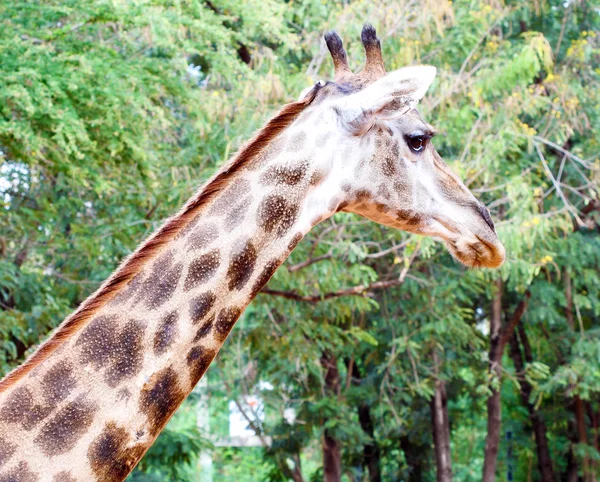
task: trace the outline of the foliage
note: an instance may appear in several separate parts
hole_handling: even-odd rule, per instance
[[[455,480],[480,480],[486,427],[486,400],[492,386],[501,386],[504,425],[498,479],[505,480],[509,467],[517,480],[539,480],[529,412],[518,394],[525,382],[532,387],[531,401],[545,422],[555,471],[564,478],[570,453],[579,461],[597,459],[600,388],[600,215],[597,206],[600,181],[600,85],[599,6],[593,2],[455,0],[380,2],[266,1],[12,2],[0,0],[4,24],[0,36],[0,186],[2,198],[0,245],[0,373],[8,371],[112,272],[122,258],[169,215],[279,106],[317,78],[330,78],[331,66],[320,38],[324,29],[335,27],[345,40],[352,67],[358,67],[363,58],[358,34],[366,18],[377,26],[389,70],[416,62],[438,66],[438,78],[419,110],[439,131],[434,144],[447,162],[490,209],[509,257],[500,272],[464,270],[435,241],[392,230],[343,213],[317,227],[298,247],[269,284],[270,289],[305,295],[329,293],[379,280],[404,280],[392,288],[308,303],[261,293],[239,322],[211,370],[209,392],[214,405],[255,393],[263,397],[268,415],[257,431],[274,438],[270,450],[214,449],[215,480],[240,480],[249,473],[270,480],[288,480],[290,469],[300,463],[305,480],[322,479],[320,442],[325,430],[341,444],[346,479],[367,480],[362,447],[374,441],[380,449],[383,480],[436,480],[429,403],[437,380],[447,383]],[[191,404],[186,404],[144,459],[132,480],[191,480],[196,454],[208,444],[198,436]],[[503,311],[508,319],[527,289],[532,294],[522,327],[531,342],[531,358],[520,373],[506,354],[502,381],[488,375],[488,322],[495,278],[504,281]],[[577,398],[586,403],[587,443],[578,441],[572,405]],[[326,385],[326,366],[339,371],[339,388]],[[368,406],[374,433],[361,425],[360,408]],[[296,415],[292,425],[283,416],[290,408]],[[275,389],[261,389],[259,381],[268,381]]]

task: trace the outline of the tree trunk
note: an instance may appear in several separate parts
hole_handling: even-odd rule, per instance
[[[324,482],[340,482],[342,474],[341,461],[341,447],[339,441],[335,439],[330,430],[325,429],[322,442],[323,452],[323,460]],[[328,395],[339,395],[341,386],[340,374],[337,365],[337,359],[333,356],[328,354],[324,354],[321,359],[321,363],[325,371],[325,390]]]
[[[452,482],[452,473],[450,449],[450,438],[447,407],[447,400],[445,386],[445,382],[438,379],[436,382],[434,396],[431,402],[431,408],[434,446],[437,471],[437,482]]]
[[[483,473],[482,482],[494,482],[495,478],[500,435],[501,419],[501,411],[500,386],[498,389],[492,388],[492,393],[487,402],[487,431],[485,449]],[[489,354],[490,370],[494,376],[500,378],[500,364],[501,354],[498,349],[500,338],[502,310],[502,291],[503,285],[500,277],[495,282],[496,292],[492,301],[492,308],[490,316],[490,347]]]
[[[579,407],[577,401],[582,402],[577,396],[573,401],[572,407],[574,415],[575,422],[571,429],[573,435],[571,441],[571,447],[569,451],[567,469],[567,482],[576,482],[578,479],[578,472],[577,461],[573,449],[573,445],[578,442],[587,444],[587,436],[585,432],[585,423],[583,409],[580,402]],[[565,267],[564,272],[565,294],[566,303],[565,314],[570,331],[574,332],[575,328],[573,312],[573,307],[572,282],[569,270]],[[584,478],[583,480],[587,482],[589,469],[586,456],[583,461],[583,468]]]
[[[575,420],[574,418],[568,420],[568,436],[570,443],[569,451],[567,457],[567,462],[566,473],[564,478],[565,482],[579,482],[578,471],[578,467],[574,451],[574,447],[578,441],[577,436],[577,432]],[[572,403],[570,403],[569,409],[573,410]]]
[[[574,412],[579,443],[586,445],[588,444],[586,424],[585,421],[585,408],[583,402],[579,396],[574,396]],[[593,480],[591,475],[589,459],[586,454],[583,458],[583,482],[590,482]]]
[[[567,320],[568,325],[572,332],[574,329],[573,302],[572,291],[572,284],[570,274],[567,267],[564,270],[565,294],[566,302],[565,313]]]
[[[592,444],[597,453],[599,450],[598,427],[598,419],[597,414],[594,410],[592,403],[588,402],[584,405],[586,405],[588,417],[591,423],[592,431]],[[592,479],[596,481],[597,474],[597,470],[598,464],[596,459],[592,459],[591,463],[591,467]]]
[[[284,456],[276,456],[275,460],[278,466],[284,475],[286,477],[296,482],[305,482],[305,481],[302,475],[301,466],[301,461],[298,453],[293,455],[294,467],[290,468],[288,464],[288,458]]]
[[[487,408],[488,414],[484,464],[482,482],[494,482],[496,476],[497,456],[499,447],[501,424],[501,398],[500,385],[502,356],[506,345],[512,336],[515,328],[525,313],[530,295],[529,290],[525,293],[524,298],[520,301],[511,317],[506,323],[502,324],[502,279],[495,280],[496,291],[492,304],[490,319],[490,346],[489,355],[490,371],[498,380],[497,388],[492,387],[492,394],[487,401]]]
[[[324,482],[340,482],[342,473],[341,468],[341,454],[339,442],[331,436],[328,430],[326,428],[323,438],[323,458],[324,478]]]
[[[530,401],[532,390],[532,386],[524,379],[519,379],[520,387],[520,393],[522,402],[528,409],[536,443],[538,467],[542,481],[553,482],[555,478],[552,463],[548,446],[546,426],[541,413],[535,407]],[[516,332],[510,339],[510,354],[518,374],[524,373],[524,362]],[[530,347],[522,324],[518,326],[525,352],[525,358],[528,363],[532,363]]]
[[[361,404],[358,409],[358,412],[360,424],[363,430],[372,440],[364,445],[363,452],[364,464],[368,467],[369,475],[369,482],[381,482],[381,467],[379,446],[376,441],[375,436],[373,423],[371,417],[369,405]]]
[[[483,475],[482,482],[494,482],[495,478],[500,435],[501,423],[501,399],[499,390],[493,390],[491,395],[487,401],[487,411],[488,415],[487,424],[487,429]]]
[[[423,482],[424,465],[427,463],[427,457],[424,456],[427,450],[426,448],[412,443],[407,435],[400,438],[400,445],[405,457],[409,470],[408,478],[405,480],[408,482]]]
[[[366,466],[369,472],[369,482],[381,482],[381,461],[380,450],[375,436],[374,425],[371,417],[370,406],[366,403],[361,403],[357,409],[360,424],[363,431],[372,439],[363,446],[363,465]],[[359,367],[353,360],[346,360],[346,364],[351,382],[354,386],[360,386],[364,376]]]

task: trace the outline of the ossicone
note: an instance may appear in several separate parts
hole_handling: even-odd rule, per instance
[[[333,61],[335,74],[334,78],[336,82],[341,82],[354,81],[363,85],[370,83],[384,76],[386,72],[384,65],[381,48],[381,42],[377,36],[375,28],[368,21],[363,27],[361,34],[361,40],[365,50],[366,59],[364,69],[357,74],[353,74],[349,66],[346,52],[343,45],[343,42],[339,35],[334,31],[327,32],[324,36],[325,41]]]

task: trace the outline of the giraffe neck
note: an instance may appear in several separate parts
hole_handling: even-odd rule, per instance
[[[200,208],[189,222],[140,267],[136,276],[117,290],[112,298],[94,311],[84,325],[32,369],[0,393],[0,481],[6,475],[21,474],[23,480],[122,480],[132,470],[177,408],[191,391],[216,355],[239,316],[310,228],[336,210],[340,196],[334,189],[322,190],[322,182],[326,173],[316,168],[310,152],[305,149],[306,133],[282,133],[253,160],[228,177],[208,203]]]

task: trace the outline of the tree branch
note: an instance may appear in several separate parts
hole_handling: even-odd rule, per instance
[[[269,295],[282,297],[288,299],[311,303],[318,303],[322,301],[338,297],[347,296],[362,296],[372,290],[389,288],[390,287],[400,285],[404,282],[404,277],[401,278],[385,281],[376,282],[369,285],[360,285],[338,291],[326,293],[318,295],[301,295],[294,291],[287,291],[275,290],[264,288],[260,293]]]
[[[516,309],[508,323],[503,327],[501,337],[499,341],[498,347],[498,351],[501,357],[504,351],[505,347],[513,333],[515,328],[523,316],[527,307],[527,304],[530,297],[531,296],[529,291],[526,291],[523,299],[519,303]]]
[[[330,251],[329,253],[313,258],[308,259],[304,261],[291,266],[286,269],[290,272],[294,272],[304,268],[320,261],[326,260],[332,258],[332,254]]]

